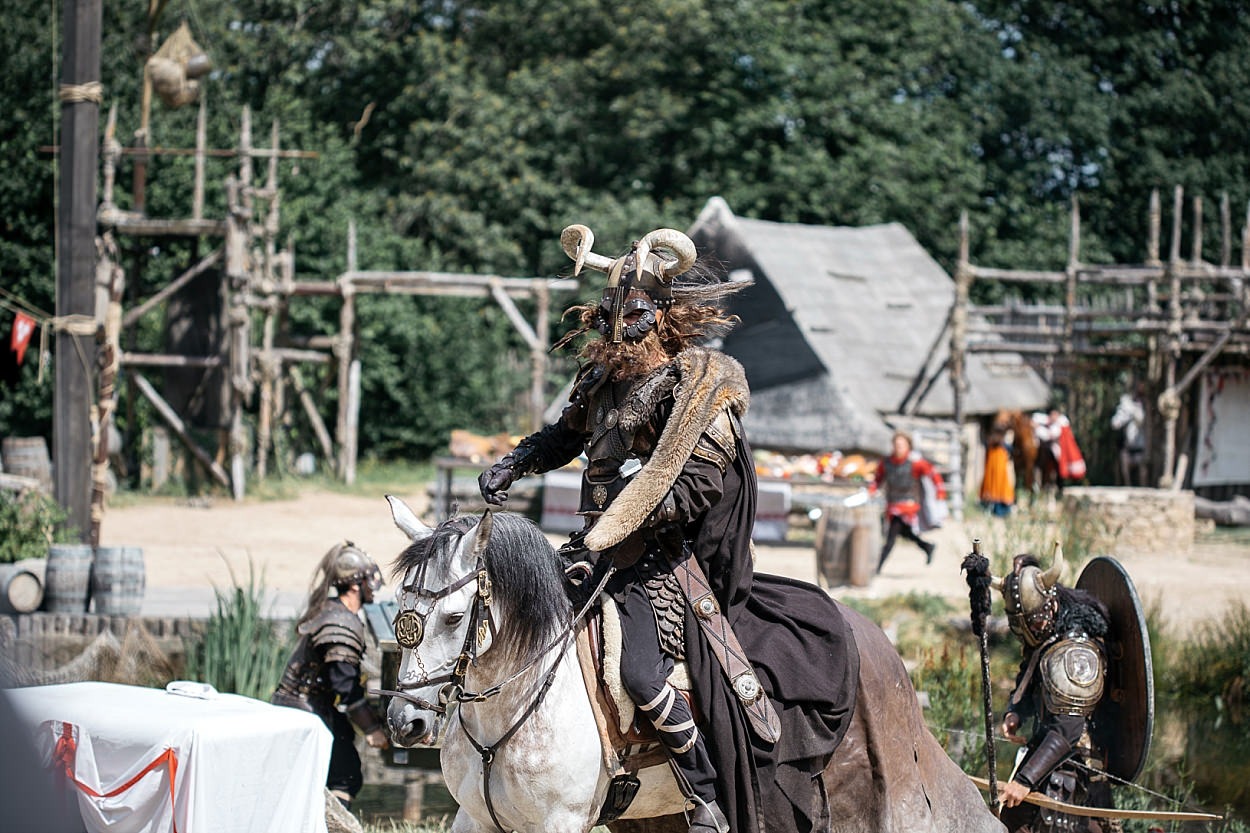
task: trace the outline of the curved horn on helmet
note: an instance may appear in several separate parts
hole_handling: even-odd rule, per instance
[[[594,234],[586,225],[575,224],[566,227],[561,233],[560,240],[563,250],[574,262],[574,276],[578,275],[583,267],[587,266],[602,272],[608,272],[613,262],[611,258],[596,254],[592,250],[594,239]]]
[[[662,278],[670,279],[685,272],[693,266],[697,258],[697,252],[693,241],[683,232],[668,227],[649,232],[639,243],[639,248],[648,251],[658,248],[663,248],[677,256],[677,262],[665,264],[662,268]]]
[[[1064,564],[1061,542],[1055,541],[1054,546],[1051,565],[1045,572],[1041,574],[1040,578],[1047,590],[1052,589],[1055,585],[1061,576]]]

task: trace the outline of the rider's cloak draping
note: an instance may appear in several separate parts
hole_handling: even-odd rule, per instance
[[[718,796],[736,831],[824,829],[827,825],[827,806],[820,774],[847,729],[855,703],[858,656],[851,631],[836,604],[821,590],[811,584],[754,572],[751,538],[755,515],[756,479],[750,446],[739,431],[735,458],[722,474],[718,500],[684,528],[695,555],[782,721],[782,735],[775,747],[757,739],[691,611],[686,612],[687,657],[708,750],[718,766]],[[669,491],[702,489],[706,465],[690,456],[695,443],[725,406],[741,418],[750,399],[741,365],[716,351],[692,347],[674,359],[678,380],[671,398],[662,403],[665,421],[653,455],[585,537],[590,549],[609,549],[637,529]],[[553,445],[569,446],[566,435]]]

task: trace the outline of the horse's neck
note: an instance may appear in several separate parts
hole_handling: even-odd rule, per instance
[[[570,634],[565,645],[558,645],[539,658],[519,661],[500,650],[489,651],[470,667],[466,676],[466,691],[483,692],[503,683],[499,693],[483,701],[473,703],[463,715],[467,724],[488,731],[505,730],[518,720],[540,695],[549,674],[556,674],[536,711],[549,709],[564,698],[560,695],[575,685],[583,687],[573,639]]]

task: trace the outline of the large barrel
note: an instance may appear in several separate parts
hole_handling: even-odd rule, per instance
[[[46,559],[27,559],[16,562],[0,565],[0,613],[20,614],[33,612],[39,608],[44,594],[44,580],[46,569]]]
[[[96,613],[110,615],[136,615],[140,612],[145,586],[145,575],[143,551],[140,547],[110,546],[100,546],[95,549],[95,559],[91,574],[91,595]]]
[[[52,469],[46,440],[42,437],[7,437],[0,444],[0,452],[3,456],[3,466],[6,473],[33,478],[39,481],[46,491],[51,492],[53,488]]]
[[[79,544],[52,544],[49,548],[46,571],[44,606],[49,612],[74,613],[85,613],[87,608],[93,552],[91,545]]]
[[[880,507],[875,501],[849,507],[840,502],[823,507],[816,534],[817,572],[820,584],[825,587],[845,586],[860,587],[868,586],[876,566],[876,560],[880,546]]]

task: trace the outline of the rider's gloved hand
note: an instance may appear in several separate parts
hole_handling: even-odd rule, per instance
[[[487,503],[498,506],[504,505],[508,498],[507,490],[516,478],[511,459],[506,455],[505,457],[481,473],[478,479],[479,488],[483,498]]]

